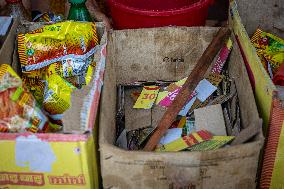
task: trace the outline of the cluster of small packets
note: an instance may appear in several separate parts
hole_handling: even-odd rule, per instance
[[[58,128],[48,121],[48,119],[39,106],[33,96],[25,86],[20,78],[9,65],[3,63],[0,67],[0,104],[1,108],[0,113],[0,132],[22,132],[29,131],[34,133],[37,132],[48,132]]]
[[[44,26],[43,27],[25,34],[18,34],[18,49],[22,72],[22,78],[27,88],[31,91],[39,105],[41,106],[48,117],[56,125],[62,125],[62,114],[71,107],[71,95],[72,91],[79,89],[90,82],[95,65],[94,58],[94,54],[98,49],[98,37],[96,31],[96,27],[95,23],[89,22],[82,22],[66,21]],[[43,14],[41,18],[44,19],[48,19],[48,14]]]
[[[284,40],[276,36],[258,29],[257,29],[255,33],[253,35],[251,39],[251,41],[253,45],[256,49],[256,51],[264,67],[272,79],[277,72],[280,67],[284,62]]]

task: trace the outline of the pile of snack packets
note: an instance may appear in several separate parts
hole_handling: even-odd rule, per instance
[[[253,45],[254,46],[263,66],[273,81],[275,85],[277,85],[284,86],[284,40],[279,37],[263,31],[259,29],[257,29],[253,36],[252,35],[251,41]]]
[[[241,123],[239,103],[234,79],[229,77],[226,61],[228,58],[232,48],[232,42],[230,38],[225,46],[221,49],[216,60],[213,64],[210,74],[200,81],[188,100],[187,104],[183,108],[157,146],[155,151],[159,152],[174,151],[198,151],[213,150],[230,144],[241,129]],[[157,81],[137,82],[125,84],[119,84],[117,87],[118,96],[116,120],[116,138],[115,145],[126,150],[142,150],[157,126],[153,118],[158,115],[153,113],[160,109],[164,111],[169,107],[181,89],[187,78],[175,82],[169,81]],[[135,129],[128,129],[133,127],[126,124],[128,118],[127,117],[125,103],[127,98],[132,100],[134,105],[132,111],[140,110],[149,111],[149,115],[148,119],[151,119],[149,126],[137,128],[137,126],[134,126]],[[140,123],[145,122],[149,122],[146,120],[141,120]],[[159,120],[161,120],[163,114],[160,114]]]
[[[62,130],[62,121],[63,113],[71,107],[71,94],[74,90],[78,90],[89,83],[96,65],[94,61],[94,54],[98,47],[98,40],[95,23],[89,22],[81,22],[68,21],[47,25],[39,29],[24,34],[22,33],[18,34],[18,50],[22,73],[20,78],[9,65],[4,64],[0,66],[0,103],[1,107],[0,114],[0,132],[23,132],[27,131],[34,132],[57,132]]]

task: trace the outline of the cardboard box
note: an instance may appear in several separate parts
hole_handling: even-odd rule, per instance
[[[283,1],[274,0],[267,2],[254,0],[252,1],[239,0],[237,1],[231,1],[230,8],[230,23],[237,38],[244,58],[251,82],[254,87],[254,91],[256,100],[260,114],[264,121],[264,126],[263,130],[267,140],[264,152],[263,163],[260,184],[260,188],[284,188],[284,182],[283,177],[284,163],[284,105],[283,90],[274,85],[272,81],[262,65],[254,47],[250,42],[250,38],[257,28],[258,27],[263,30],[284,38],[283,26],[284,20],[283,11]]]
[[[44,134],[18,133],[0,133],[0,144],[1,148],[0,165],[0,188],[50,188],[54,189],[88,188],[99,188],[99,175],[97,145],[97,123],[95,123],[98,119],[97,115],[101,89],[102,85],[105,65],[106,45],[106,36],[104,33],[104,27],[101,23],[97,23],[97,31],[99,36],[100,42],[99,48],[96,54],[98,62],[93,78],[88,86],[72,94],[72,107],[70,111],[79,112],[67,118],[74,121],[75,125],[69,120],[70,125],[65,126],[72,128],[72,133],[48,133]],[[15,51],[13,65],[17,68],[19,64]],[[39,23],[30,23],[28,27],[40,27]],[[22,25],[17,29],[19,29],[27,25]]]
[[[6,36],[5,35],[5,40],[3,44],[0,49],[0,64],[6,63],[4,64],[9,64],[11,63],[13,58],[13,54],[15,46],[16,30],[20,20],[14,19],[13,18],[11,26],[8,28],[10,28]]]
[[[229,60],[229,72],[230,76],[237,79],[236,86],[240,103],[242,123],[246,131],[258,133],[248,143],[206,152],[167,152],[163,153],[136,151],[126,151],[113,145],[115,140],[116,91],[116,85],[139,80],[179,80],[188,75],[205,49],[211,41],[218,28],[200,27],[167,27],[159,28],[114,31],[108,35],[107,59],[100,113],[100,121],[99,144],[103,188],[217,188],[247,188],[251,189],[257,186],[255,182],[259,153],[263,143],[261,127],[262,122],[258,114],[252,90],[236,41]]]

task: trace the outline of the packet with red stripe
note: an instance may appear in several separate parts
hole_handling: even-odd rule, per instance
[[[155,151],[160,152],[175,152],[184,150],[197,144],[199,144],[205,141],[211,140],[213,136],[212,135],[209,131],[203,130],[199,130],[201,131],[193,132],[188,136],[184,136],[174,141],[164,145],[158,146]]]

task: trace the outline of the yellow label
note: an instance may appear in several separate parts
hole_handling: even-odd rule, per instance
[[[200,142],[205,141],[196,133],[192,133],[192,134],[198,142]]]
[[[213,136],[213,138],[212,139],[196,145],[188,149],[191,151],[201,151],[214,150],[219,148],[223,146],[234,139],[236,137],[232,136]]]
[[[86,85],[88,85],[92,78],[93,73],[93,69],[95,69],[91,66],[89,66],[87,71],[86,78]]]
[[[183,139],[184,138],[180,138],[176,140],[167,144],[163,145],[155,150],[155,151],[160,152],[176,152],[187,148],[188,146]]]
[[[226,44],[228,49],[231,49],[233,44],[232,40],[230,38],[227,42],[227,44]]]
[[[158,86],[145,86],[142,91],[135,104],[133,108],[140,109],[151,109],[158,95],[160,87]]]
[[[30,95],[26,93],[23,93],[23,94],[19,102],[17,103],[21,106],[25,106],[23,105],[27,104],[28,100],[29,102],[30,96]]]
[[[183,79],[176,82],[170,84],[166,89],[166,90],[170,92],[174,91],[178,88],[182,87],[185,82],[186,82],[187,78],[187,77]]]
[[[181,120],[180,120],[178,125],[177,128],[183,128],[186,123],[186,117],[182,117]]]
[[[161,101],[162,100],[168,96],[169,92],[167,91],[161,91],[163,92],[159,92],[158,95],[157,99],[156,100],[156,104],[159,104]]]

